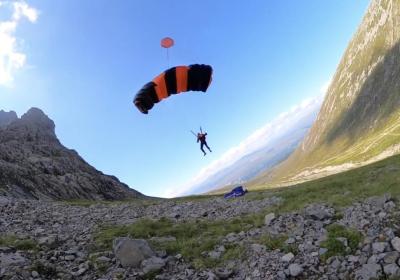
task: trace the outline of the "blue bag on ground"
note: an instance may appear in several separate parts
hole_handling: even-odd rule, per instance
[[[224,198],[232,198],[242,196],[248,191],[246,190],[244,190],[242,186],[239,186],[235,188],[230,192],[224,195]]]

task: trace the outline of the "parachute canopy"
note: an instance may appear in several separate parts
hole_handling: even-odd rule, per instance
[[[157,76],[153,80],[142,87],[136,95],[133,102],[140,112],[147,114],[150,109],[157,103],[173,94],[177,94],[189,91],[199,91],[206,92],[212,80],[212,66],[201,64],[193,64],[195,65],[183,66],[177,66],[169,69]]]
[[[161,46],[165,48],[169,48],[173,46],[174,45],[174,41],[173,39],[169,37],[166,37],[162,39],[161,42]]]

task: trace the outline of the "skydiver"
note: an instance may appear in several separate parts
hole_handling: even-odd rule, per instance
[[[212,152],[207,143],[206,140],[207,133],[205,132],[206,133],[199,132],[197,135],[197,144],[200,140],[200,148],[201,150],[204,154],[205,157],[206,153],[203,148],[204,146],[205,145],[210,152]]]

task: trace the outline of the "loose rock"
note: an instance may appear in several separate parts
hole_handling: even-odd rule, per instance
[[[266,226],[272,225],[271,224],[275,219],[276,218],[274,213],[270,213],[266,215],[264,219],[264,222]]]
[[[116,238],[113,243],[113,249],[116,256],[121,263],[122,267],[138,267],[142,261],[148,258],[155,256],[154,252],[149,245],[146,240],[140,239],[120,238]]]
[[[288,270],[289,268],[289,271],[290,275],[294,277],[298,276],[303,272],[303,268],[298,264],[290,264]]]

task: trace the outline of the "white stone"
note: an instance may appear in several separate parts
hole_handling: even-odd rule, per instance
[[[374,254],[379,253],[380,253],[384,252],[387,245],[387,243],[383,242],[376,242],[372,244],[372,249]]]
[[[143,261],[141,265],[142,265],[143,272],[146,273],[153,271],[156,271],[164,267],[166,263],[166,262],[164,259],[157,257],[154,256],[150,258]]]
[[[266,215],[264,219],[265,225],[268,226],[272,223],[273,219],[274,221],[276,217],[274,213],[270,213]]]
[[[391,240],[391,244],[396,251],[400,252],[400,238],[398,237],[396,237]]]
[[[289,268],[289,272],[291,276],[295,277],[299,275],[303,272],[303,268],[298,264],[290,264],[288,270]]]
[[[72,261],[76,258],[75,257],[74,255],[68,255],[63,258],[67,261]]]
[[[294,257],[293,253],[289,253],[287,254],[283,256],[282,256],[281,260],[285,262],[290,262]]]

